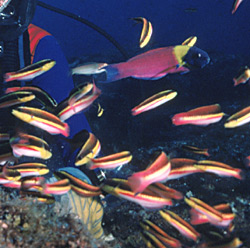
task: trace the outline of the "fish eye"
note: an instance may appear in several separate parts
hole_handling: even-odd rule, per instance
[[[202,56],[201,53],[198,53],[197,56],[199,58],[203,57]]]

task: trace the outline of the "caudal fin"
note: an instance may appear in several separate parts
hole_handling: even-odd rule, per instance
[[[104,83],[108,83],[119,80],[123,78],[124,78],[120,70],[120,66],[119,66],[121,63],[117,64],[109,65],[105,67],[104,66],[105,71],[106,72],[102,73],[102,77],[98,75],[97,75],[95,79],[97,82]]]

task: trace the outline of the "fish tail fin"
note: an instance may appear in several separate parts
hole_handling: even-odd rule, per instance
[[[142,192],[148,185],[145,184],[145,180],[139,175],[134,174],[128,178],[128,184],[132,190],[135,194]]]
[[[123,78],[125,78],[122,74],[119,68],[119,64],[122,64],[120,63],[118,64],[109,65],[103,68],[105,71],[104,75],[104,79],[100,78],[100,76],[99,75],[95,76],[97,77],[97,81],[101,83],[108,83],[119,80]]]
[[[238,172],[236,178],[242,180],[244,180],[246,176],[245,177],[245,173],[240,169],[238,169]]]
[[[10,71],[9,73],[5,73],[3,77],[4,81],[4,83],[11,81],[11,78],[12,74]]]

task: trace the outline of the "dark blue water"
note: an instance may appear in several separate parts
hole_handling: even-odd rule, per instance
[[[145,17],[152,22],[154,31],[152,39],[146,49],[179,44],[190,36],[194,35],[198,37],[197,46],[207,51],[216,51],[250,57],[250,32],[249,23],[250,1],[244,0],[234,15],[231,14],[233,1],[225,0],[202,1],[198,0],[189,1],[185,0],[180,0],[176,1],[168,0],[157,1],[153,0],[108,0],[104,1],[96,0],[62,0],[58,1],[44,0],[43,2],[71,12],[89,20],[104,29],[118,41],[131,56],[141,52],[138,48],[138,42],[140,34],[141,25],[134,26],[132,21],[128,18],[141,16]],[[119,56],[119,52],[107,40],[87,26],[38,6],[34,20],[34,23],[51,32],[59,41],[67,57],[96,55],[100,56],[110,54]],[[188,11],[191,7],[195,11]]]

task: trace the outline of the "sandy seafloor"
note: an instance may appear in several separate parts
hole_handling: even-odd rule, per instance
[[[201,242],[206,240],[210,233],[217,232],[226,237],[239,237],[244,243],[243,247],[250,247],[250,239],[249,235],[250,225],[250,168],[246,168],[244,164],[244,158],[250,154],[250,146],[249,141],[250,129],[249,124],[232,129],[224,129],[224,123],[227,117],[249,105],[249,96],[250,88],[249,84],[244,84],[234,87],[232,79],[237,73],[240,67],[247,65],[247,59],[230,54],[215,53],[207,51],[211,58],[210,64],[201,70],[193,71],[184,75],[169,75],[157,81],[148,81],[132,79],[125,79],[108,84],[96,84],[103,91],[98,101],[104,110],[102,117],[97,117],[97,107],[91,107],[86,113],[94,134],[98,137],[102,145],[102,154],[109,154],[128,149],[133,155],[133,160],[118,171],[107,173],[111,177],[121,177],[125,178],[134,172],[145,169],[149,163],[150,157],[155,151],[162,150],[173,157],[185,157],[199,160],[208,158],[204,156],[182,151],[181,146],[185,144],[209,149],[210,156],[208,159],[226,163],[234,167],[242,169],[244,173],[244,180],[240,180],[230,177],[220,177],[205,173],[192,175],[176,180],[168,181],[166,185],[180,191],[186,196],[192,196],[198,198],[211,205],[222,203],[230,203],[232,208],[236,215],[234,222],[235,228],[231,234],[224,229],[220,229],[210,225],[202,225],[195,227],[202,235]],[[139,235],[141,230],[139,222],[144,219],[148,219],[158,224],[170,235],[179,239],[185,247],[197,247],[197,245],[182,236],[161,218],[157,210],[147,210],[134,203],[114,197],[108,197],[105,208],[104,227],[106,233],[112,233],[115,239],[111,247],[145,247]],[[220,122],[205,127],[189,125],[181,126],[174,126],[171,122],[171,118],[174,114],[198,107],[216,103],[220,104],[223,112],[227,114]],[[156,93],[167,89],[177,90],[178,94],[175,99],[155,109],[132,117],[130,110],[144,99]],[[182,200],[175,201],[173,207],[166,207],[188,221],[190,217],[189,212],[190,207]]]

